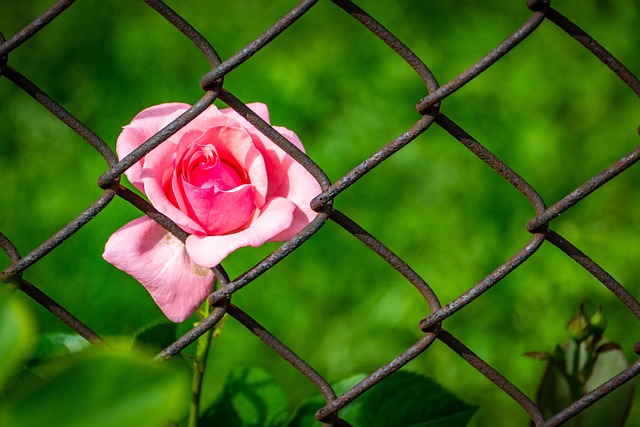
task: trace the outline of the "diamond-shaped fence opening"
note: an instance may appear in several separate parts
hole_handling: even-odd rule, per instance
[[[633,73],[640,65],[635,49],[639,41],[633,18],[639,11],[631,5],[552,6],[548,1],[484,4],[412,1],[389,5],[366,2],[302,0],[299,4],[244,2],[168,6],[157,0],[108,4],[66,1],[49,4],[2,6],[0,57],[0,160],[3,188],[0,242],[4,251],[2,281],[14,285],[90,342],[100,344],[103,336],[126,332],[159,313],[140,288],[99,258],[108,235],[141,211],[183,240],[188,234],[144,200],[122,176],[126,170],[212,104],[231,107],[306,168],[323,188],[310,204],[318,216],[285,244],[238,251],[213,270],[222,286],[208,297],[214,313],[160,352],[158,360],[178,355],[227,314],[258,337],[293,367],[286,375],[294,389],[318,389],[327,401],[315,417],[329,425],[344,425],[339,410],[404,366],[426,372],[484,407],[483,397],[494,402],[478,414],[477,422],[510,425],[516,418],[551,427],[563,423],[633,379],[640,369],[639,360],[555,415],[544,414],[534,402],[540,367],[521,355],[563,341],[564,321],[584,296],[607,307],[611,332],[629,357],[640,350],[635,325],[640,316],[636,239],[639,234],[637,119],[640,83]],[[114,150],[119,127],[148,105],[180,100],[193,107],[125,158],[119,160]],[[300,135],[308,154],[303,154],[246,106],[252,100],[269,102],[272,116]],[[227,364],[274,357],[261,342],[244,333],[241,344],[230,344]],[[347,392],[336,396],[326,380],[360,371],[373,372]],[[603,46],[575,23],[590,21]],[[61,328],[43,311],[44,331]],[[257,351],[231,355],[245,345]],[[211,368],[230,369],[222,361]]]

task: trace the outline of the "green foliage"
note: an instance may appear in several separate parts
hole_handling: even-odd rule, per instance
[[[580,386],[578,394],[571,389],[571,382],[568,378],[564,366],[555,360],[548,361],[538,392],[538,401],[546,417],[550,417],[566,407],[584,394],[593,390],[628,367],[628,362],[623,352],[618,348],[613,347],[600,354],[595,363],[592,374],[585,383]],[[629,382],[597,402],[566,423],[566,427],[599,427],[603,426],[614,427],[633,426],[633,424],[627,424],[633,400],[635,388],[634,382]],[[558,348],[563,357],[572,357],[576,351],[580,352],[582,361],[586,360],[587,352],[584,345],[577,349],[575,342],[567,342]]]
[[[315,412],[326,404],[324,398],[317,394],[302,401],[295,411],[289,423],[288,427],[295,427],[316,426],[320,425],[315,418]],[[342,395],[359,382],[366,378],[366,374],[357,374],[348,378],[336,382],[332,387],[337,395]],[[340,413],[340,417],[344,418],[350,415],[352,409],[353,403],[344,408]]]
[[[59,367],[44,386],[32,388],[10,403],[5,414],[6,425],[21,426],[47,425],[52,422],[60,426],[77,427],[90,425],[99,427],[150,426],[164,426],[170,418],[179,414],[188,398],[185,379],[180,373],[173,372],[162,366],[127,353],[107,352],[92,352],[82,356],[63,366]]]
[[[175,341],[177,337],[177,326],[175,323],[168,321],[160,321],[147,325],[136,332],[133,339],[134,345],[141,346],[159,351]]]
[[[399,371],[382,382],[380,386],[375,387],[364,395],[361,401],[356,400],[348,418],[356,426],[397,427],[461,427],[466,425],[474,414],[477,408],[463,402],[446,390],[430,379],[413,373]]]
[[[74,333],[66,333],[61,332],[57,333],[49,333],[39,335],[39,340],[35,351],[32,357],[32,361],[39,361],[54,357],[67,355],[75,353],[91,346],[91,344],[78,334]]]
[[[538,403],[546,417],[551,417],[587,393],[593,390],[627,368],[629,364],[619,345],[604,339],[603,334],[607,322],[600,306],[589,319],[583,302],[566,327],[570,340],[558,346],[552,354],[534,353],[537,357],[547,361],[547,365],[538,392]],[[576,427],[596,427],[606,425],[610,427],[622,427],[626,425],[634,394],[634,385],[631,381],[601,399],[569,421],[566,425]]]
[[[3,395],[0,401],[0,425],[9,425],[17,427],[30,427],[36,425],[54,425],[62,427],[81,427],[89,425],[99,427],[165,427],[169,419],[183,416],[189,396],[188,389],[188,379],[181,370],[170,364],[161,364],[151,361],[148,354],[128,350],[109,348],[95,348],[80,350],[76,339],[68,335],[43,338],[37,354],[40,364],[32,363],[31,371],[18,374],[17,362],[28,358],[30,351],[29,341],[35,337],[32,322],[27,311],[14,300],[3,298],[0,302],[0,379],[6,380],[10,374],[19,375],[12,381],[0,383]]]
[[[361,396],[340,411],[340,417],[357,427],[465,427],[477,409],[460,400],[428,378],[409,372],[399,371]],[[287,421],[287,402],[283,391],[273,378],[264,371],[253,368],[233,370],[225,382],[223,392],[200,420],[202,425],[215,425],[216,423],[230,427],[308,427],[321,425],[315,418],[315,412],[326,404],[323,397],[317,394],[303,401],[297,408],[291,418]],[[343,393],[363,379],[365,375],[360,374],[338,382],[332,386],[338,395]]]
[[[109,352],[91,352],[59,367],[46,384],[20,393],[20,397],[10,403],[5,414],[7,425],[20,426],[46,425],[50,423],[63,427],[77,427],[89,425],[100,427],[114,427],[165,426],[168,420],[179,414],[188,398],[186,378],[179,373],[173,372],[160,365],[127,353]]]
[[[24,304],[17,299],[11,298],[6,289],[0,289],[0,391],[2,391],[2,385],[29,356],[33,348],[36,330],[33,318],[31,314]]]
[[[286,417],[288,406],[287,399],[283,391],[270,375],[261,370],[253,368],[246,368],[232,371],[227,378],[222,393],[214,403],[201,417],[199,424],[203,426],[214,425],[224,425],[230,427],[278,427],[282,426]]]

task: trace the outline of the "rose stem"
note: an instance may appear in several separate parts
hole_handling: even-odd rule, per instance
[[[202,385],[209,352],[213,336],[218,337],[222,327],[224,318],[213,328],[208,330],[197,339],[196,357],[194,361],[194,373],[192,381],[192,394],[188,424],[188,427],[197,427],[199,415]],[[199,311],[202,319],[208,318],[211,311],[211,306],[206,302]]]

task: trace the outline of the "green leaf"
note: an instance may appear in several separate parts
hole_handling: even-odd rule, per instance
[[[134,335],[134,345],[142,345],[153,350],[161,350],[176,340],[177,332],[177,324],[166,321],[160,321],[145,326],[139,330]]]
[[[633,401],[634,386],[633,382],[628,382],[583,411],[566,423],[566,427],[597,427],[605,425],[609,427],[621,427],[625,425],[629,411]],[[580,396],[572,396],[571,390],[564,366],[552,360],[548,363],[538,390],[538,404],[546,417],[551,417],[572,403]],[[598,354],[594,365],[593,372],[580,391],[580,395],[588,393],[627,368],[629,364],[623,352],[613,343],[605,342],[604,344],[608,350]],[[559,347],[564,354],[564,359],[570,359],[576,349],[574,342],[565,342]],[[584,342],[580,347],[580,367],[585,364],[587,357],[587,352]]]
[[[398,371],[362,395],[340,411],[340,417],[357,427],[461,427],[466,425],[477,409],[463,402],[429,378],[410,372]],[[303,402],[290,422],[289,427],[321,426],[315,419],[315,412],[326,404],[321,396],[316,396]],[[338,395],[342,394],[367,376],[359,375],[335,384],[334,389]]]
[[[49,381],[30,387],[26,385],[22,391],[13,396],[0,419],[0,424],[18,427],[27,427],[39,425],[54,425],[58,427],[154,427],[166,426],[170,419],[183,416],[186,409],[185,403],[189,398],[188,377],[164,364],[153,362],[140,355],[121,351],[92,349],[70,358],[66,363],[52,367],[54,372]]]
[[[228,427],[271,427],[282,426],[286,417],[288,403],[285,395],[280,387],[268,373],[256,368],[243,368],[232,371],[227,378],[222,392],[216,400],[200,418],[199,425],[208,426],[218,425]]]
[[[461,427],[466,425],[475,412],[477,408],[463,402],[429,378],[414,373],[403,371],[398,371],[364,394],[358,408],[351,413],[345,415],[345,419],[355,426],[392,427]]]
[[[4,291],[0,291],[0,388],[5,382],[15,371],[18,366],[30,355],[35,343],[35,327],[32,316],[24,304]]]
[[[311,397],[304,400],[296,409],[292,417],[286,427],[299,427],[322,426],[315,418],[315,413],[326,404],[325,400],[321,394],[316,394]],[[333,389],[338,396],[345,392],[368,376],[365,374],[358,374],[351,377],[339,381],[332,385]],[[353,403],[340,410],[340,416],[343,417],[348,414],[353,404]]]
[[[54,333],[44,334],[40,336],[33,358],[37,360],[66,355],[78,352],[92,346],[86,339],[79,335],[74,333],[66,333],[60,332],[58,333]]]
[[[597,426],[620,427],[625,426],[629,412],[633,402],[634,386],[634,382],[630,381],[606,396],[580,414],[582,423],[581,427],[593,427]],[[610,350],[599,354],[592,375],[585,385],[586,391],[591,391],[621,372],[629,366],[629,364],[623,352],[618,348],[613,348]]]

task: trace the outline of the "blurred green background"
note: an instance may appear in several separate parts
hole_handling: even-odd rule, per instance
[[[550,22],[544,22],[536,32],[489,70],[443,102],[442,110],[533,185],[549,206],[637,146],[640,105],[636,96],[604,65]],[[329,1],[320,1],[307,15],[225,79],[225,87],[245,102],[262,101],[270,107],[272,123],[295,130],[312,157],[334,182],[419,119],[414,104],[427,93],[417,74],[385,45]],[[441,129],[435,126],[338,197],[334,204],[397,253],[431,285],[444,305],[475,284],[524,246],[531,237],[524,225],[535,213],[524,197]],[[233,300],[331,381],[376,369],[409,347],[421,336],[417,322],[430,312],[418,293],[390,267],[337,225],[328,222],[311,240],[235,296]],[[85,0],[76,4],[9,56],[9,65],[16,68],[102,137],[113,149],[120,130],[138,111],[160,102],[195,102],[203,95],[197,81],[209,70],[205,58],[185,37],[142,2]],[[544,365],[522,356],[526,351],[548,351],[566,339],[565,324],[584,297],[591,308],[601,303],[609,320],[608,337],[620,343],[631,361],[633,344],[639,339],[638,321],[609,291],[552,245],[546,244],[523,266],[443,325],[530,396],[534,396]],[[8,80],[0,77],[0,229],[25,255],[74,218],[101,194],[95,180],[107,169],[104,161],[89,145]],[[128,276],[101,260],[102,249],[110,234],[140,213],[118,198],[95,219],[23,275],[104,337],[129,334],[163,317],[144,289]],[[444,85],[512,33],[530,14],[522,1],[415,1],[385,2],[371,0],[358,2],[419,55]],[[640,294],[640,223],[640,168],[633,167],[551,223],[553,228],[588,254],[636,296]],[[290,9],[296,2],[194,0],[168,3],[208,39],[223,59],[239,51]],[[406,369],[427,374],[471,404],[481,406],[471,425],[527,425],[528,416],[519,406],[438,341]],[[241,365],[266,368],[286,389],[292,406],[315,391],[308,381],[234,320],[229,320],[212,350],[204,397],[208,401],[218,392],[228,371]],[[555,6],[599,41],[637,75],[640,71],[639,6],[633,2],[559,2]],[[0,30],[8,39],[48,7],[51,2],[1,0]],[[223,265],[234,278],[278,247],[272,244],[236,251]],[[65,325],[40,307],[35,308],[43,332],[67,331]],[[8,257],[1,253],[0,269],[9,265]],[[638,397],[633,414],[640,414]]]

